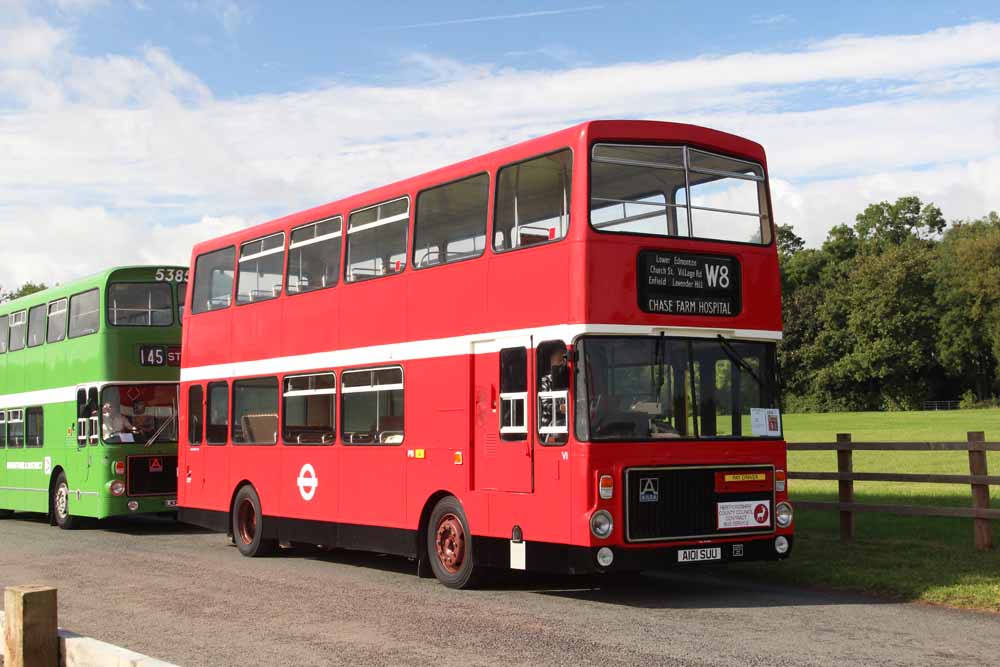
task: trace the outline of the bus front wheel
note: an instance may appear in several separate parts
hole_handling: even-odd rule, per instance
[[[70,492],[66,476],[64,472],[60,471],[57,476],[51,492],[51,510],[55,523],[59,528],[67,530],[73,529],[78,526],[78,521],[77,517],[72,516],[70,512]]]
[[[446,586],[457,589],[470,588],[476,586],[481,568],[477,567],[472,548],[472,537],[463,508],[456,498],[450,496],[440,499],[430,516],[427,527],[427,540],[428,560],[437,579]]]
[[[259,497],[252,486],[248,485],[241,488],[236,496],[231,513],[233,539],[242,555],[250,557],[256,557],[270,555],[276,550],[277,544],[276,540],[263,538],[263,518]]]

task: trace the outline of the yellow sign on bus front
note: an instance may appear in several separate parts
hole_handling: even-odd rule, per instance
[[[725,482],[738,482],[759,481],[763,481],[767,478],[765,473],[738,473],[736,474],[726,474],[724,477]]]

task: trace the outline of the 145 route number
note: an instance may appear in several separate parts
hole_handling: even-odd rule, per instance
[[[187,282],[190,270],[189,269],[157,268],[154,277],[155,281],[180,282]]]

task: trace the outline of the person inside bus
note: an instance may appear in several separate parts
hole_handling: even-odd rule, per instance
[[[128,417],[123,414],[109,402],[105,402],[102,407],[102,430],[104,442],[134,442],[134,434],[135,429]]]
[[[567,391],[569,382],[566,349],[562,343],[558,343],[551,348],[548,359],[550,369],[539,378],[539,392],[546,392]],[[541,427],[566,426],[566,401],[564,397],[554,400],[550,399],[544,399],[540,401],[539,412],[539,423]],[[542,435],[542,442],[554,444],[564,442],[567,437],[562,433],[546,433]],[[553,414],[553,402],[559,415],[557,419]]]

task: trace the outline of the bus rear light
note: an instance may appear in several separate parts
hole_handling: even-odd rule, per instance
[[[124,475],[126,471],[125,461],[115,461],[113,464],[113,474],[118,475]]]
[[[786,474],[784,470],[776,470],[774,476],[775,483],[774,484],[776,492],[784,492],[786,489]]]
[[[612,475],[601,475],[599,479],[599,495],[601,499],[608,500],[613,498],[614,486],[614,481]]]
[[[126,489],[124,483],[120,480],[115,480],[110,483],[109,488],[111,495],[118,497],[124,495]]]

